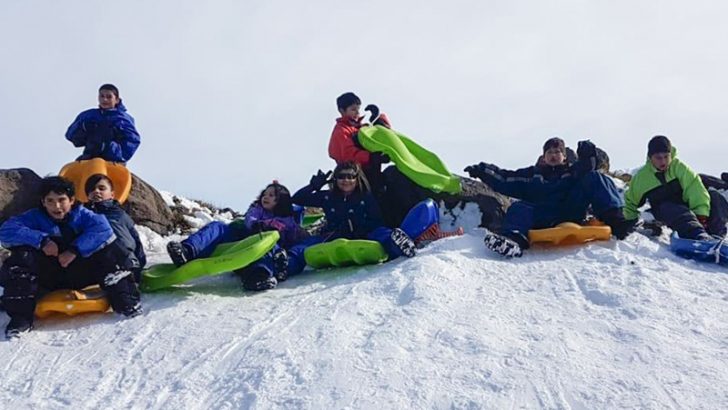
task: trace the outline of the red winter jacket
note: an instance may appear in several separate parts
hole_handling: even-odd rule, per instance
[[[336,124],[332,133],[328,148],[329,156],[337,162],[337,164],[348,161],[353,161],[358,163],[363,167],[367,167],[370,162],[370,153],[354,145],[352,138],[353,134],[357,132],[361,126],[360,122],[352,120],[348,118],[341,117],[336,120]]]

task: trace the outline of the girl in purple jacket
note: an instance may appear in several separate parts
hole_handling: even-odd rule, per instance
[[[266,187],[248,209],[243,220],[236,220],[229,224],[217,221],[211,222],[181,242],[168,242],[167,249],[170,257],[175,265],[180,266],[194,259],[209,257],[218,244],[238,241],[262,231],[277,230],[281,236],[278,243],[271,252],[257,262],[237,272],[242,275],[243,285],[247,290],[262,290],[274,288],[278,282],[286,279],[287,258],[285,250],[308,236],[295,220],[290,193],[286,187],[274,181]]]

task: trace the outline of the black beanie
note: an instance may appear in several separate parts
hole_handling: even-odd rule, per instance
[[[562,153],[566,154],[566,148],[565,143],[562,139],[557,137],[553,137],[546,141],[543,146],[543,152],[546,153],[546,151],[552,148],[556,148],[560,150]]]
[[[118,99],[119,97],[119,91],[117,87],[115,85],[107,83],[108,84],[104,84],[99,88],[99,92],[103,90],[107,90],[112,92]]]
[[[648,157],[658,153],[671,153],[672,147],[670,140],[667,137],[660,135],[654,137],[649,141],[648,146]]]

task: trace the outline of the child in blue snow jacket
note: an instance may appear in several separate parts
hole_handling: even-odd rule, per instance
[[[585,219],[590,208],[597,218],[611,227],[614,235],[619,239],[624,239],[631,231],[631,225],[626,222],[622,214],[624,203],[613,182],[610,178],[597,171],[598,148],[590,141],[581,141],[578,146],[577,158],[572,162],[567,159],[567,151],[564,141],[559,138],[551,138],[543,145],[543,154],[537,165],[512,171],[501,169],[494,165],[485,163],[470,166],[464,169],[470,176],[480,178],[497,192],[520,200],[512,204],[507,211],[502,229],[499,233],[487,232],[485,238],[485,244],[488,249],[507,257],[520,257],[523,250],[529,248],[528,231],[532,229],[550,228],[560,223],[569,221],[579,223]]]
[[[308,246],[340,238],[351,239],[366,239],[380,242],[392,260],[402,255],[409,257],[415,256],[415,243],[401,228],[392,229],[385,227],[379,206],[369,189],[368,183],[360,165],[350,160],[337,165],[333,172],[333,181],[328,180],[332,173],[319,172],[311,178],[310,184],[296,192],[292,199],[295,204],[305,206],[322,208],[325,214],[326,224],[319,235],[308,239],[288,250],[288,273],[298,273],[305,268],[303,253]],[[332,187],[328,190],[321,190],[329,181]]]
[[[84,205],[95,213],[104,215],[108,221],[117,238],[117,242],[129,253],[134,267],[132,268],[136,282],[140,284],[141,276],[141,272],[146,264],[146,256],[139,235],[131,218],[122,208],[118,201],[114,200],[114,191],[113,184],[110,178],[102,174],[96,174],[89,177],[85,185],[85,191],[89,202]]]
[[[98,285],[106,292],[113,310],[128,317],[133,317],[141,314],[140,296],[131,271],[133,264],[129,253],[120,246],[107,219],[75,203],[74,183],[60,177],[48,177],[43,179],[41,186],[41,206],[9,219],[0,226],[0,242],[12,252],[0,269],[0,285],[5,289],[2,298],[3,306],[11,319],[6,328],[6,339],[14,338],[32,329],[36,303],[43,294],[58,289],[80,289],[92,285]]]
[[[83,154],[76,160],[85,160],[98,157],[107,161],[124,163],[129,161],[137,149],[140,143],[140,136],[135,127],[135,122],[133,116],[129,115],[119,96],[119,90],[113,84],[105,84],[100,87],[98,96],[99,108],[89,109],[79,114],[67,130],[65,137],[77,147],[84,147]]]
[[[295,220],[290,193],[286,187],[274,181],[266,187],[248,209],[243,220],[234,221],[229,224],[217,221],[211,222],[181,242],[169,242],[167,248],[171,259],[178,267],[193,259],[209,257],[217,246],[222,243],[238,241],[262,231],[277,230],[281,236],[277,244],[263,259],[239,271],[245,290],[263,290],[275,288],[278,281],[286,280],[287,276],[286,268],[287,260],[286,249],[305,239],[308,235]]]

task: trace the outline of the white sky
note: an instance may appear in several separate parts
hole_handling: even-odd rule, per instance
[[[117,85],[130,113],[134,116],[143,142],[128,167],[158,188],[242,209],[274,177],[295,191],[319,168],[332,167],[326,151],[336,113],[335,98],[344,91],[354,91],[367,103],[376,103],[389,115],[395,127],[440,155],[455,173],[469,164],[485,160],[512,169],[533,163],[545,138],[561,135],[570,145],[587,136],[609,152],[613,168],[635,168],[644,162],[648,138],[659,133],[667,135],[679,149],[680,157],[698,171],[716,174],[728,170],[726,162],[728,127],[728,26],[725,21],[728,3],[717,1],[380,1],[354,2],[332,1],[0,1],[0,168],[29,167],[42,175],[54,172],[81,153],[63,138],[67,127],[80,111],[96,106],[97,86],[108,81]]]

